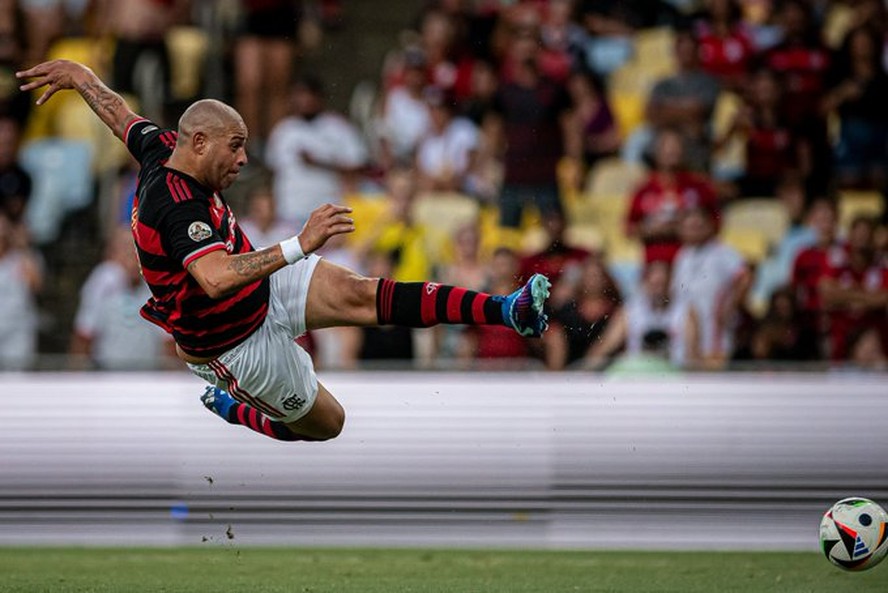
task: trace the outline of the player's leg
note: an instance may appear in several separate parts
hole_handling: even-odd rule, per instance
[[[317,263],[310,282],[305,309],[305,322],[308,329],[343,326],[397,325],[411,327],[430,327],[440,323],[478,325],[502,325],[513,328],[522,335],[537,337],[546,329],[546,317],[542,310],[551,285],[544,276],[536,274],[520,289],[510,295],[492,295],[463,288],[428,282],[403,283],[387,279],[367,278],[343,267],[322,260]]]
[[[334,438],[341,432],[345,416],[344,409],[328,390],[319,383],[317,396],[311,409],[306,415],[295,421],[288,423],[272,419],[251,405],[235,400],[228,392],[213,386],[208,386],[201,400],[207,408],[231,424],[239,424],[270,438],[283,441],[322,441]]]

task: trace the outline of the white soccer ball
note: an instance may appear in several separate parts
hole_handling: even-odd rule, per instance
[[[843,569],[851,571],[861,571],[874,567],[882,561],[888,553],[888,515],[884,509],[871,500],[858,497],[851,497],[836,502],[823,516],[820,527],[820,541],[823,552],[832,563]]]

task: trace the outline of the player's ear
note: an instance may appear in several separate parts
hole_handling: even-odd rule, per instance
[[[197,131],[191,136],[191,141],[194,151],[201,155],[205,153],[208,147],[208,137],[206,133],[201,131]]]

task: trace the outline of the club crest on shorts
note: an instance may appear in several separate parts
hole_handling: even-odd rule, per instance
[[[202,241],[208,238],[212,235],[212,229],[207,223],[200,221],[195,221],[188,226],[188,235],[193,241],[198,242]]]
[[[297,410],[303,407],[307,401],[302,397],[297,394],[295,394],[283,400],[282,405],[285,410],[290,411]]]

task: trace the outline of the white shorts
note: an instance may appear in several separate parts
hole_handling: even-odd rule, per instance
[[[309,283],[320,257],[313,254],[295,264],[287,266],[271,275],[269,307],[265,321],[248,339],[207,364],[187,364],[192,372],[214,386],[227,390],[238,401],[249,404],[275,420],[292,422],[307,414],[314,404],[318,389],[318,382],[310,355],[294,341],[306,331],[305,312]]]

